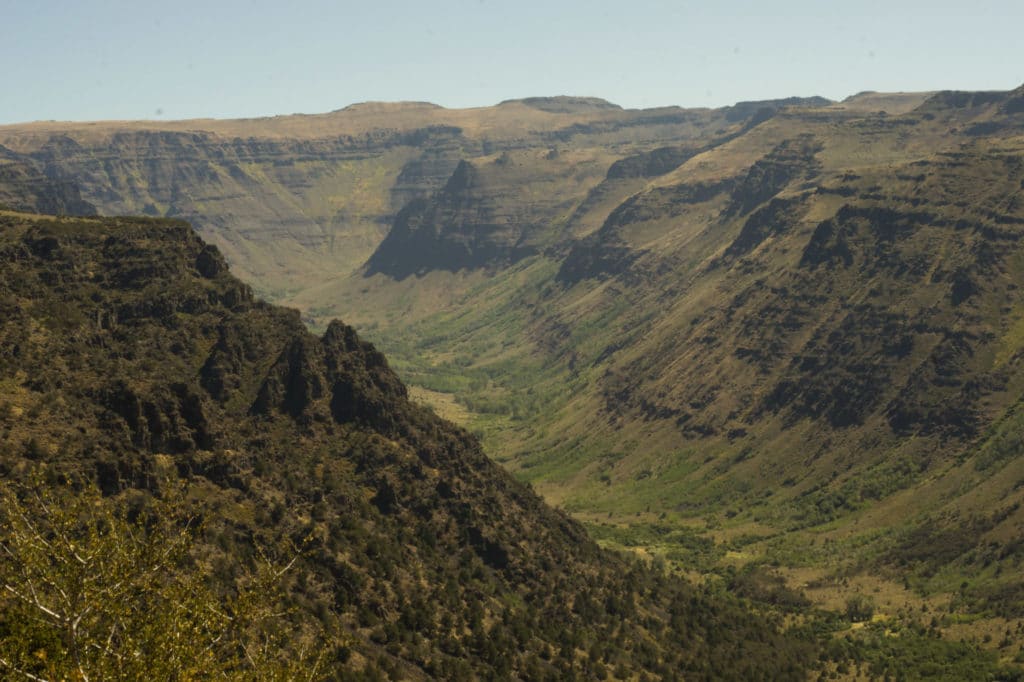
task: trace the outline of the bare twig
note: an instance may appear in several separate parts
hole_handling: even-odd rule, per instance
[[[34,682],[50,682],[45,678],[43,678],[18,668],[5,659],[0,658],[0,665],[1,665]]]

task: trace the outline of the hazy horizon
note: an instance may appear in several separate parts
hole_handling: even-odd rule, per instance
[[[433,3],[386,2],[362,5],[316,1],[286,6],[261,0],[234,0],[213,4],[184,0],[170,10],[114,0],[44,1],[5,8],[6,21],[0,29],[0,56],[8,65],[0,124],[50,120],[67,121],[260,117],[296,113],[323,113],[366,101],[425,101],[449,108],[483,107],[522,97],[566,95],[599,97],[626,108],[726,106],[741,101],[817,95],[838,101],[862,91],[1009,90],[1024,82],[1016,32],[1024,19],[1024,4],[1000,0],[963,5],[951,2],[864,2],[851,7],[826,6],[807,0],[790,0],[768,6],[743,0],[711,4],[641,0],[627,6],[607,2],[519,3],[505,6],[490,0],[470,0]]]

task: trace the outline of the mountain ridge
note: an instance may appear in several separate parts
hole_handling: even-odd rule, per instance
[[[0,215],[0,349],[0,381],[4,388],[0,465],[9,481],[43,471],[52,481],[69,474],[95,480],[106,495],[160,495],[183,484],[192,513],[206,519],[200,541],[202,561],[215,567],[210,579],[231,585],[228,555],[251,556],[256,542],[270,552],[282,551],[293,538],[307,539],[286,587],[295,609],[292,617],[324,629],[329,644],[345,652],[329,665],[330,675],[373,679],[384,671],[404,679],[502,677],[507,679],[604,678],[609,664],[620,678],[644,671],[664,679],[762,674],[799,679],[805,648],[735,606],[598,549],[580,527],[491,463],[471,436],[407,401],[405,388],[379,352],[338,321],[317,338],[305,329],[297,312],[266,305],[228,272],[225,260],[184,222],[139,218],[58,219],[5,212]],[[738,640],[764,653],[743,659],[727,654]]]

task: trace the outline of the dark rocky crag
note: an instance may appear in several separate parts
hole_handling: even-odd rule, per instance
[[[803,647],[781,637],[774,628],[728,604],[597,548],[575,524],[490,462],[470,435],[412,404],[382,355],[339,321],[318,338],[306,331],[296,312],[263,303],[229,273],[222,257],[181,222],[145,219],[54,219],[0,216],[0,381],[2,385],[0,467],[12,479],[40,469],[95,479],[108,494],[132,488],[157,496],[175,481],[186,484],[196,514],[206,519],[205,560],[219,566],[219,555],[251,555],[253,542],[272,549],[306,537],[301,569],[288,587],[299,617],[319,622],[339,649],[330,671],[337,679],[369,678],[383,670],[403,679],[604,679],[610,667],[620,679],[641,673],[665,680],[760,677],[803,679]]]

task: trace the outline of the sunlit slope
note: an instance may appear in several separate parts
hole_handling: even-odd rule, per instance
[[[397,282],[375,275],[358,282],[364,294],[345,299],[374,336],[383,340],[410,381],[457,398],[494,456],[581,518],[642,526],[658,520],[690,527],[718,542],[748,536],[746,555],[820,564],[822,554],[795,559],[782,549],[822,535],[842,544],[835,555],[854,566],[867,555],[888,566],[911,564],[909,575],[978,575],[979,548],[991,546],[1000,566],[1014,565],[1020,516],[1018,404],[1023,394],[1021,317],[1024,125],[1020,92],[966,95],[943,93],[900,117],[822,109],[785,112],[683,161],[678,168],[652,177],[601,181],[615,201],[581,201],[566,224],[601,224],[569,245],[545,250],[483,277],[437,273]],[[974,595],[981,602],[1016,584],[1002,569]],[[371,315],[401,289],[406,316]],[[460,294],[442,305],[429,292],[453,282]],[[851,550],[867,541],[873,549],[865,556]],[[951,550],[938,549],[951,537],[960,538]]]

